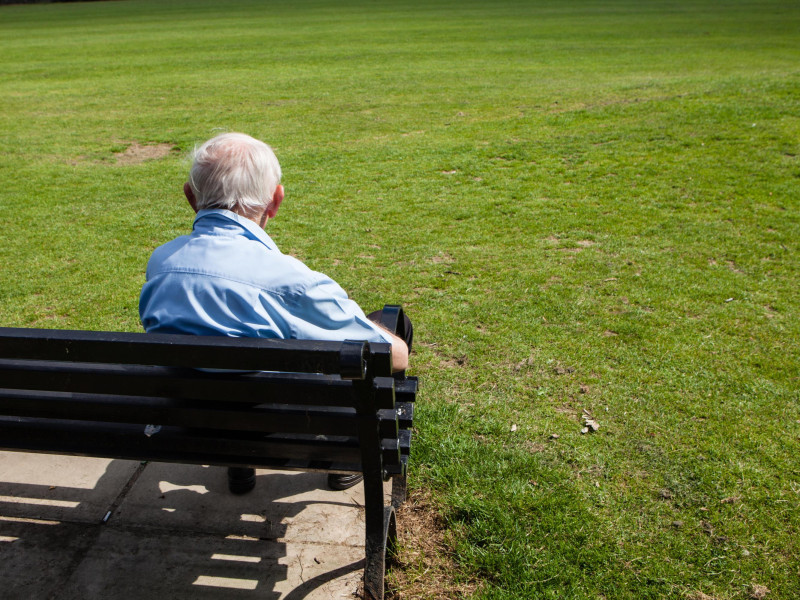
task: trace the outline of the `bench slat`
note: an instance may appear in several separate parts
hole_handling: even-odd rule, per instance
[[[412,402],[396,402],[395,409],[382,409],[378,412],[382,420],[397,419],[399,429],[410,429],[413,423],[414,405]]]
[[[404,429],[399,431],[399,445],[401,453],[407,456],[410,454],[410,449],[411,443],[412,433],[409,429]]]
[[[0,389],[0,413],[10,416],[83,420],[138,424],[155,423],[165,425],[182,425],[195,428],[209,428],[264,432],[272,430],[293,433],[302,433],[356,435],[357,429],[355,410],[346,408],[337,409],[320,407],[311,408],[283,405],[259,405],[205,402],[192,402],[162,398],[142,397],[122,397],[93,394],[73,394],[8,390]]]
[[[165,366],[340,374],[349,378],[360,379],[364,377],[364,364],[369,346],[366,342],[346,342],[239,338],[219,336],[200,336],[111,332],[97,332],[16,328],[0,328],[0,358],[29,359],[82,362],[105,362],[125,364],[145,364]]]
[[[406,378],[396,381],[395,387],[395,391],[398,396],[402,396],[402,398],[398,397],[398,400],[402,399],[404,401],[409,402],[413,402],[418,390],[418,377],[408,376]]]
[[[83,363],[0,359],[0,387],[33,390],[120,394],[122,389],[130,396],[161,396],[179,399],[262,402],[267,401],[297,404],[315,404],[324,396],[326,405],[348,407],[356,406],[356,397],[351,383],[334,375],[254,372],[248,373],[212,372],[156,366]],[[382,407],[392,407],[394,403],[394,379],[381,376],[375,380],[376,404]]]
[[[360,464],[360,451],[357,438],[329,436],[325,441],[306,437],[247,435],[237,432],[235,437],[225,436],[223,432],[163,426],[160,431],[149,437],[144,434],[144,427],[135,425],[64,420],[0,417],[0,448],[7,450],[23,449],[29,451],[139,460],[154,460],[168,462],[184,462],[197,464],[266,466],[269,460],[292,458],[307,461],[311,460],[355,464]]]
[[[187,427],[224,429],[261,432],[278,431],[327,435],[357,435],[357,414],[353,408],[311,407],[283,404],[242,404],[177,400],[166,398],[119,396],[12,390],[0,389],[0,414],[9,416],[99,421],[138,424],[182,425]],[[383,409],[379,413],[381,437],[397,437],[399,427],[410,428],[411,422],[407,418],[397,419],[402,409]],[[403,407],[413,405],[404,402]]]

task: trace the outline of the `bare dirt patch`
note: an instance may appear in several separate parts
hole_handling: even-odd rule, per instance
[[[547,450],[547,446],[544,444],[527,440],[523,445],[527,451],[533,454],[543,452]]]
[[[539,285],[540,289],[544,291],[544,290],[548,290],[551,286],[559,284],[564,280],[559,276],[553,275],[545,282]]]
[[[441,366],[448,368],[456,368],[463,367],[467,362],[467,355],[460,355],[441,359]]]
[[[566,366],[558,362],[553,368],[553,372],[557,375],[561,375],[570,374],[576,371],[575,367],[571,366]]]
[[[532,367],[536,365],[536,355],[531,355],[531,356],[517,363],[513,367],[513,371],[516,372]]]
[[[750,589],[750,598],[754,600],[761,600],[765,598],[771,591],[765,586],[757,584],[753,584]]]
[[[737,265],[734,261],[728,260],[726,263],[727,267],[732,271],[736,273],[743,274],[744,274],[744,271],[737,266]]]
[[[453,262],[454,260],[452,256],[445,252],[441,252],[437,255],[432,257],[431,260],[434,264],[443,264],[441,263],[449,264]]]
[[[445,524],[435,509],[427,493],[422,491],[413,493],[397,513],[398,527],[399,547],[394,566],[389,575],[389,592],[386,600],[406,600],[414,598],[423,598],[433,600],[448,600],[471,597],[479,585],[474,581],[464,581],[445,541]]]
[[[115,153],[116,161],[117,165],[128,165],[139,164],[149,160],[155,160],[163,158],[169,155],[173,151],[174,145],[166,143],[149,145],[143,145],[136,142],[131,142],[129,146],[123,152]]]
[[[694,591],[687,596],[688,600],[717,600],[717,597],[711,596],[699,591]]]
[[[569,404],[562,404],[560,405],[553,405],[553,411],[557,414],[562,415],[572,421],[577,423],[581,423],[580,411],[575,407]]]

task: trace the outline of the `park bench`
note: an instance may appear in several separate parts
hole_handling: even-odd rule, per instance
[[[417,378],[391,376],[391,345],[358,341],[333,342],[133,333],[0,328],[0,449],[6,450],[195,464],[364,474],[366,537],[365,598],[383,599],[386,561],[396,540],[395,510],[405,499],[407,470]],[[382,312],[382,323],[394,332],[403,326],[402,308],[388,305]],[[383,483],[392,481],[391,502],[386,505]]]

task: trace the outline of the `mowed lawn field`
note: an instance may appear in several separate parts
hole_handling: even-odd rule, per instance
[[[0,325],[138,331],[137,299],[150,251],[190,228],[192,215],[181,194],[191,147],[223,130],[243,131],[273,144],[285,172],[286,201],[268,231],[283,249],[339,281],[365,309],[401,302],[416,322],[414,373],[422,378],[408,505],[401,515],[402,549],[390,579],[393,598],[792,599],[800,595],[800,258],[800,4],[784,0],[558,1],[393,0],[195,1],[123,1],[0,7]],[[581,433],[589,418],[599,429]]]

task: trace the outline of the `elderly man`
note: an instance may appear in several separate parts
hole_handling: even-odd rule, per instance
[[[196,216],[191,234],[182,236],[156,249],[149,260],[139,307],[142,324],[147,332],[340,341],[349,339],[391,343],[393,368],[399,372],[407,368],[411,329],[408,323],[406,341],[372,322],[338,284],[295,259],[282,253],[264,230],[268,220],[275,217],[284,198],[280,166],[271,148],[262,142],[241,133],[226,133],[209,140],[196,149],[188,180],[183,187],[184,193]],[[230,490],[235,493],[245,493],[253,488],[255,481],[254,469],[231,468],[228,472]],[[361,480],[361,475],[329,476],[329,485],[335,489],[347,489]]]

